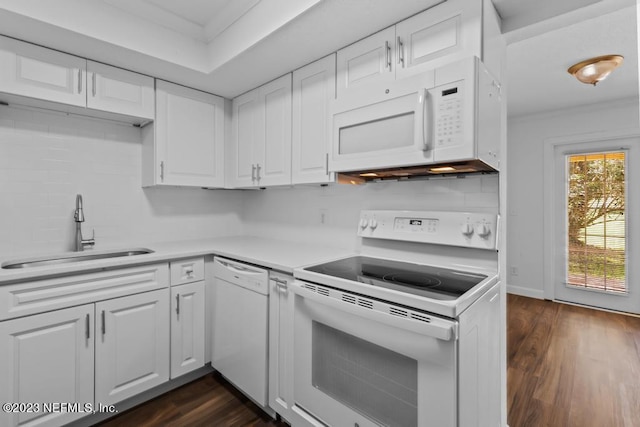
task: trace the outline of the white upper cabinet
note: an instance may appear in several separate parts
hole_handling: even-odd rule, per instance
[[[395,41],[395,27],[390,27],[342,49],[337,52],[337,68],[338,78],[337,91],[338,98],[343,97],[349,90],[371,84],[377,84],[384,85],[395,80],[395,66],[393,62],[393,56]]]
[[[476,56],[482,59],[482,1],[450,0],[444,2],[433,0],[424,6],[433,6],[421,13],[338,51],[337,58],[337,98],[357,97],[365,93],[369,95],[373,91],[383,94],[394,80],[409,77],[465,57]]]
[[[0,92],[82,107],[86,107],[86,60],[81,58],[27,43],[4,37],[0,37]]]
[[[155,115],[155,107],[154,78],[92,61],[87,61],[88,92],[87,97],[87,104],[89,108],[153,120]]]
[[[291,74],[287,74],[267,84],[234,99],[232,118],[232,137],[228,165],[229,187],[261,187],[291,184]]]
[[[68,112],[126,121],[137,124],[154,119],[154,78],[95,62],[31,44],[0,36],[0,101],[36,106],[59,109]]]
[[[396,25],[396,53],[395,57],[396,71],[396,79],[405,78],[463,58],[474,56],[482,59],[482,1],[470,1],[450,0],[401,22]]]
[[[292,115],[292,184],[326,183],[333,181],[333,176],[328,171],[327,163],[331,137],[330,103],[335,99],[335,78],[336,56],[333,54],[293,72]]]
[[[224,99],[214,95],[158,80],[156,90],[156,119],[154,125],[145,127],[143,131],[143,186],[162,185],[206,187],[224,187]]]

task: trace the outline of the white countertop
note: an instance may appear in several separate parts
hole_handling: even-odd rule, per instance
[[[189,257],[208,255],[219,255],[262,266],[291,274],[295,268],[351,255],[352,253],[345,249],[249,236],[233,236],[212,239],[159,243],[143,246],[154,251],[153,253],[124,257],[110,258],[52,265],[12,269],[0,269],[0,285],[21,281],[88,271],[160,262]],[[28,257],[0,259],[0,263]],[[88,250],[84,253],[90,254],[92,250]]]

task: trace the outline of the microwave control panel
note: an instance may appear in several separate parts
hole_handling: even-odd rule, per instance
[[[435,143],[436,147],[441,147],[461,145],[464,141],[463,124],[463,97],[464,93],[463,80],[449,85],[438,87],[431,93],[434,95],[435,117]]]

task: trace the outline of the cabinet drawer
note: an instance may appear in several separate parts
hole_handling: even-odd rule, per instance
[[[196,257],[194,258],[184,259],[170,262],[171,278],[171,286],[194,282],[204,280],[204,258],[200,257]]]
[[[0,286],[0,320],[28,315],[122,296],[142,292],[169,287],[169,276],[168,263],[134,267],[45,279],[22,283]]]

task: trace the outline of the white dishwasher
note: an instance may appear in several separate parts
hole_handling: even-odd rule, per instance
[[[268,371],[268,291],[269,287],[268,270],[219,257],[214,257],[213,305],[212,326],[213,333],[212,346],[212,366],[234,385],[253,400],[264,407],[267,407]]]

